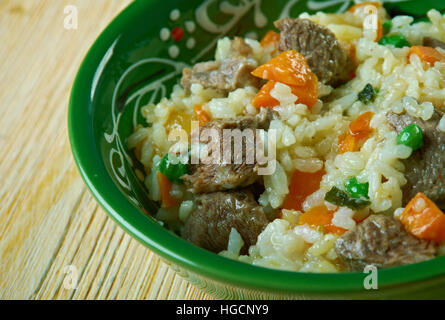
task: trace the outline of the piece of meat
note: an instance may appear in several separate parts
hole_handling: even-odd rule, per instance
[[[196,64],[192,69],[188,68],[183,68],[183,75],[181,80],[181,84],[185,89],[189,91],[192,84],[196,83],[200,84],[205,88],[211,88],[216,89],[224,93],[227,93],[236,89],[248,86],[259,87],[261,80],[251,75],[251,73],[257,66],[256,61],[250,58],[253,49],[241,38],[237,37],[231,42],[231,46],[228,57],[221,62],[213,61],[204,62]]]
[[[306,19],[297,19],[285,18],[275,22],[275,26],[281,31],[279,47],[280,51],[296,50],[306,58],[311,69],[317,76],[319,80],[325,84],[335,86],[350,79],[350,73],[353,69],[353,63],[345,49],[340,44],[336,37],[330,30],[325,27]]]
[[[183,75],[181,80],[181,84],[186,90],[190,90],[192,84],[196,83],[201,85],[205,88],[209,88],[216,89],[224,93],[227,93],[236,89],[248,86],[259,87],[260,80],[250,74],[257,67],[250,60],[244,59],[229,58],[220,63],[214,61],[199,63],[195,65],[192,69],[186,68],[183,69]]]
[[[190,88],[193,83],[197,83],[204,84],[209,81],[210,78],[214,78],[215,86],[217,85],[218,70],[220,66],[219,62],[213,61],[209,61],[207,62],[197,63],[192,69],[188,68],[184,68],[182,77],[181,84],[185,89],[190,90]]]
[[[189,188],[188,190],[196,194],[213,192],[221,190],[229,190],[248,186],[258,181],[258,177],[256,173],[256,166],[251,164],[244,164],[230,165],[209,164],[199,165],[192,165],[191,174],[181,177]]]
[[[232,57],[251,57],[253,53],[252,47],[246,43],[244,39],[240,37],[235,37],[231,42],[231,46],[229,54]]]
[[[205,164],[201,160],[199,164],[191,164],[189,174],[185,175],[181,177],[188,189],[190,191],[196,194],[227,190],[245,187],[253,184],[259,180],[259,176],[257,175],[258,165],[255,158],[255,143],[247,143],[243,140],[241,160],[236,163],[234,159],[234,148],[231,144],[232,155],[231,162],[227,164],[223,164],[224,148],[223,129],[238,129],[242,132],[246,129],[253,129],[253,135],[256,133],[254,129],[268,129],[273,116],[273,111],[267,108],[262,108],[261,112],[255,116],[246,116],[235,119],[219,120],[215,120],[208,123],[200,128],[201,133],[206,129],[217,129],[219,139],[217,142],[209,141],[200,141],[209,145],[212,143],[219,143],[220,150],[220,158],[213,163]],[[255,142],[255,136],[252,141]]]
[[[437,39],[430,37],[424,37],[423,41],[423,45],[429,47],[434,48],[438,48],[438,47],[445,50],[445,43]]]
[[[421,239],[419,239],[407,232],[399,221],[391,217],[380,214],[373,214],[353,229],[347,232],[337,239],[335,246],[335,250],[349,271],[363,271],[367,265],[373,265],[379,268],[383,268],[414,263],[430,259],[435,256],[437,250],[434,243]]]
[[[403,160],[405,167],[405,176],[407,180],[407,184],[403,187],[403,205],[405,205],[419,192],[423,193],[437,204],[440,208],[445,208],[445,133],[437,129],[440,120],[443,114],[439,109],[436,109],[431,119],[427,121],[413,117],[406,113],[399,115],[391,112],[387,114],[387,118],[391,126],[399,133],[407,126],[415,122],[422,130],[424,141],[423,146],[412,154],[408,159]]]
[[[227,249],[229,236],[232,228],[235,228],[241,236],[245,244],[241,252],[243,254],[247,253],[248,248],[256,243],[258,235],[260,234],[269,222],[267,219],[262,207],[258,205],[254,198],[252,193],[248,190],[220,192],[199,195],[196,199],[196,208],[189,216],[185,224],[183,232],[183,237],[187,240],[200,247],[217,253]]]

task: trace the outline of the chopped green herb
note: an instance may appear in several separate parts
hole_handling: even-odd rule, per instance
[[[367,104],[374,101],[377,95],[378,91],[377,89],[374,89],[372,85],[368,83],[361,92],[358,93],[358,99],[365,104]]]
[[[364,183],[360,183],[358,182],[356,177],[353,177],[346,182],[345,187],[348,193],[355,198],[364,198],[369,199],[368,193],[369,189],[369,184],[368,182]]]
[[[405,145],[409,147],[414,151],[420,148],[423,144],[423,135],[422,130],[417,124],[413,123],[404,128],[399,134],[397,139],[397,143],[400,144]]]
[[[353,210],[357,210],[363,208],[367,206],[371,203],[370,201],[362,198],[354,198],[349,195],[345,192],[334,186],[330,191],[326,193],[325,197],[325,201],[326,201],[338,206],[347,207]]]
[[[393,25],[392,20],[389,20],[387,21],[382,24],[383,28],[383,33],[384,35],[388,34],[391,30]]]
[[[184,182],[179,178],[182,176],[188,173],[189,169],[188,164],[184,164],[178,159],[180,158],[176,158],[177,161],[173,162],[169,157],[169,156],[168,152],[162,159],[159,166],[159,171],[164,175],[165,175],[170,182],[182,184]]]
[[[394,35],[388,35],[381,38],[378,42],[381,45],[391,45],[397,48],[410,47],[411,45],[406,38],[402,35],[396,34],[392,34]]]

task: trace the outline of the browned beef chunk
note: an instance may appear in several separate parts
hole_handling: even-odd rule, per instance
[[[243,255],[247,252],[248,247],[255,244],[258,236],[268,223],[268,221],[262,207],[258,205],[254,199],[253,194],[248,190],[234,191],[218,192],[207,194],[199,195],[196,200],[197,207],[188,218],[185,225],[183,233],[183,237],[187,240],[200,247],[215,252],[220,252],[227,249],[229,236],[232,228],[235,228],[240,234],[245,244],[242,250]]]
[[[431,37],[424,37],[423,41],[423,45],[429,47],[434,48],[438,48],[438,47],[445,50],[445,43],[441,41]]]
[[[260,80],[250,74],[257,67],[255,60],[251,59],[252,49],[243,39],[236,37],[232,42],[229,57],[220,63],[215,61],[204,62],[196,64],[192,69],[186,68],[183,71],[183,75],[181,80],[181,84],[185,89],[190,90],[191,85],[195,83],[201,84],[205,88],[210,88],[217,89],[225,93],[247,86],[260,87]]]
[[[252,164],[243,164],[245,163],[237,165],[222,165],[216,164],[194,165],[190,175],[187,175],[182,178],[188,186],[190,191],[196,194],[208,192],[213,192],[221,190],[228,190],[248,186],[258,181],[258,177],[256,173],[256,166]]]
[[[425,240],[419,239],[407,232],[399,221],[391,217],[378,214],[373,214],[353,229],[347,232],[336,241],[335,246],[336,252],[344,263],[348,270],[353,271],[363,271],[366,265],[374,265],[379,268],[383,268],[414,263],[430,259],[434,257],[436,252],[436,248],[434,244]]]
[[[231,42],[231,46],[230,51],[229,53],[231,57],[251,57],[253,53],[252,47],[246,43],[244,39],[239,37],[235,37]]]
[[[223,149],[224,145],[223,134],[223,129],[240,129],[241,132],[246,129],[268,129],[272,116],[272,110],[264,108],[256,117],[249,116],[233,119],[212,121],[201,127],[199,132],[203,132],[206,129],[216,129],[219,135],[220,153],[220,157],[218,162],[209,164],[200,163],[190,165],[190,170],[189,174],[181,177],[190,191],[196,194],[234,189],[248,186],[253,184],[258,181],[258,177],[257,173],[258,165],[255,160],[255,149],[247,149],[246,146],[256,146],[253,144],[243,143],[241,159],[237,164],[234,159],[234,150],[232,144],[232,158],[229,164],[223,164],[221,160],[224,154]],[[205,141],[208,145],[213,141]]]
[[[405,167],[405,176],[408,182],[403,188],[403,203],[404,205],[419,192],[423,193],[441,207],[445,208],[445,133],[436,129],[443,114],[437,108],[432,118],[428,121],[424,121],[419,118],[415,118],[406,113],[400,115],[393,113],[388,113],[387,117],[390,123],[395,129],[398,132],[402,131],[408,125],[415,123],[422,129],[424,141],[424,145],[416,151],[407,159],[403,160]]]
[[[320,81],[326,84],[335,86],[350,79],[349,75],[353,68],[353,64],[347,52],[343,49],[333,33],[325,27],[306,19],[296,19],[286,18],[275,22],[275,26],[281,30],[281,38],[279,46],[281,51],[296,50],[302,54],[306,58],[311,69],[317,76]]]

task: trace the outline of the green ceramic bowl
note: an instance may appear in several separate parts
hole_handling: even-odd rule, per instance
[[[168,0],[136,0],[110,24],[93,45],[81,66],[72,89],[69,111],[69,134],[73,153],[79,169],[86,183],[97,200],[113,219],[132,236],[165,259],[179,274],[194,284],[219,298],[445,298],[445,256],[421,263],[382,270],[378,274],[378,290],[366,290],[363,285],[367,274],[359,273],[325,274],[310,274],[267,269],[230,260],[204,250],[190,244],[165,229],[149,215],[155,213],[155,206],[146,196],[147,192],[135,173],[140,167],[126,147],[125,141],[138,123],[144,123],[138,108],[151,101],[156,101],[169,94],[174,84],[178,82],[183,67],[212,56],[217,39],[226,35],[230,36],[251,34],[260,37],[272,26],[272,22],[281,16],[295,16],[301,12],[322,10],[332,12],[343,10],[353,3],[349,1],[257,0],[229,1],[207,0]],[[387,6],[393,13],[407,13],[421,18],[429,8],[444,9],[445,5],[442,1],[404,1],[390,0]]]

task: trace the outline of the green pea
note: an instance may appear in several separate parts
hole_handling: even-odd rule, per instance
[[[358,182],[356,177],[353,177],[346,182],[345,186],[346,190],[352,197],[357,198],[364,198],[369,199],[368,193],[369,191],[369,184],[368,182],[364,183],[360,183]]]
[[[397,143],[400,144],[405,145],[409,147],[414,151],[420,148],[423,144],[423,135],[422,130],[417,124],[413,123],[404,128],[399,134],[397,139]]]
[[[176,158],[177,161],[173,162],[171,158],[175,157],[173,155],[169,160],[169,154],[166,154],[162,159],[159,166],[159,169],[162,174],[166,176],[166,177],[170,182],[182,184],[183,182],[180,178],[189,172],[189,169],[188,164],[184,164],[178,159],[180,158]]]
[[[385,22],[382,25],[383,29],[383,33],[384,35],[388,34],[391,30],[393,25],[392,20],[389,20]]]
[[[395,34],[393,35],[388,35],[381,38],[378,42],[381,45],[391,45],[397,48],[408,47],[412,46],[411,45],[403,35]]]

